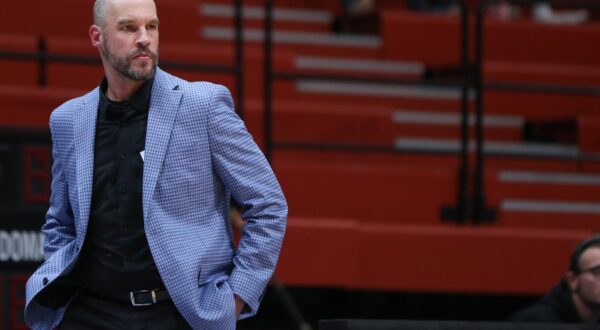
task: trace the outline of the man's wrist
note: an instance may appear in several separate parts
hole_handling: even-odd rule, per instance
[[[245,306],[245,302],[237,295],[234,294],[236,310],[236,320],[239,320],[240,316],[242,311]]]

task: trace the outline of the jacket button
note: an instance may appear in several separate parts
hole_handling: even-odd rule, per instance
[[[46,286],[47,285],[49,281],[48,278],[44,277],[46,278],[43,278],[43,282],[42,280],[44,286]]]

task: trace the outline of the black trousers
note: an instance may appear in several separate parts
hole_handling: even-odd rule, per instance
[[[128,304],[104,300],[87,292],[83,292],[70,303],[62,320],[57,329],[62,330],[112,329],[134,330],[171,329],[192,329],[178,311],[171,300],[158,303],[150,306],[136,307]]]

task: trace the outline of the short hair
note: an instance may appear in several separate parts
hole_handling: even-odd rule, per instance
[[[584,252],[590,248],[595,247],[600,247],[600,234],[597,234],[579,243],[572,253],[570,260],[569,270],[575,273],[580,273],[581,271],[579,262],[581,257]]]
[[[100,26],[101,28],[105,28],[106,27],[105,14],[105,9],[107,1],[108,0],[95,0],[93,8],[93,24]]]
[[[93,24],[97,25],[103,28],[104,28],[106,24],[105,19],[105,14],[106,0],[95,0],[93,10]]]

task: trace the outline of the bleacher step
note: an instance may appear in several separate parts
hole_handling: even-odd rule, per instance
[[[444,126],[449,125],[456,126],[461,124],[462,116],[458,113],[440,112],[436,112],[417,110],[396,110],[393,115],[393,120],[395,123],[414,124],[440,125]],[[506,115],[484,115],[483,124],[486,127],[507,128],[518,129],[522,128],[525,122],[523,117]],[[472,114],[470,114],[467,120],[469,126],[474,126],[476,122],[476,117]]]
[[[574,159],[580,156],[579,149],[576,145],[529,143],[516,143],[497,141],[486,141],[483,146],[483,151],[486,155],[522,157],[543,157],[565,159]],[[395,148],[400,151],[444,153],[458,153],[461,149],[461,141],[457,140],[439,139],[401,137],[396,139]],[[469,152],[474,152],[476,146],[475,142],[471,140],[468,145]]]
[[[528,200],[506,199],[501,202],[501,210],[505,212],[516,212],[539,213],[546,213],[550,214],[563,213],[567,213],[573,215],[600,215],[600,203],[584,202],[557,201],[555,200]],[[600,217],[597,222],[600,224]]]
[[[273,41],[277,44],[284,44],[344,47],[368,49],[376,50],[381,46],[382,41],[379,37],[364,35],[350,35],[326,33],[311,32],[276,30],[273,33]],[[229,27],[208,26],[201,28],[200,35],[206,39],[211,40],[233,40],[235,36],[235,30]],[[262,42],[264,39],[264,30],[255,28],[244,28],[243,33],[244,41],[257,42]]]
[[[331,24],[334,18],[333,14],[330,12],[322,10],[313,10],[293,8],[273,8],[273,21],[285,21],[309,23],[320,24]],[[234,18],[234,5],[213,3],[204,3],[199,6],[200,14],[206,17],[219,17]],[[244,19],[261,20],[265,18],[264,7],[248,5],[242,6],[242,11]]]
[[[523,171],[516,171],[507,170],[499,172],[499,180],[504,183],[515,183],[538,184],[564,184],[571,185],[594,186],[600,186],[600,175],[592,174],[569,173],[563,172],[545,172]]]
[[[305,93],[336,95],[345,95],[375,97],[407,97],[434,100],[451,100],[458,101],[461,97],[461,89],[457,87],[442,87],[415,85],[399,85],[357,82],[337,81],[329,81],[313,79],[302,79],[297,81],[295,85],[298,92]]]
[[[374,59],[366,59],[342,57],[330,57],[308,56],[300,54],[295,57],[294,62],[296,69],[307,70],[340,71],[356,73],[379,74],[391,75],[392,74],[408,74],[421,76],[425,71],[425,67],[422,63],[406,61],[389,61]]]

